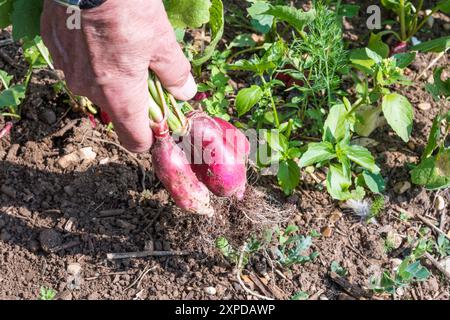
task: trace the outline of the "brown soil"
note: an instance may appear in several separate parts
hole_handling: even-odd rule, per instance
[[[309,176],[305,176],[303,186],[287,200],[269,178],[252,179],[252,187],[243,203],[233,203],[227,200],[215,199],[218,215],[211,220],[202,217],[188,216],[175,207],[152,173],[150,154],[138,155],[139,161],[146,171],[145,184],[147,191],[143,192],[141,185],[142,175],[133,158],[113,145],[103,143],[95,139],[105,139],[117,142],[117,136],[100,124],[93,128],[88,120],[76,113],[66,113],[68,105],[51,89],[55,79],[45,71],[35,73],[29,94],[23,106],[23,119],[15,125],[11,135],[0,141],[0,299],[37,299],[41,287],[54,288],[60,299],[256,299],[241,289],[234,267],[215,249],[214,240],[224,233],[237,249],[253,234],[258,233],[264,226],[253,222],[266,219],[267,224],[296,224],[304,235],[316,229],[325,235],[314,240],[313,249],[321,254],[314,262],[273,272],[269,255],[256,254],[244,272],[243,281],[257,292],[280,298],[287,298],[300,291],[309,292],[311,299],[349,299],[361,295],[346,291],[330,275],[330,265],[335,260],[349,272],[346,278],[358,289],[367,289],[369,278],[384,268],[391,269],[393,258],[402,258],[406,235],[415,236],[423,225],[417,221],[401,222],[397,207],[421,214],[440,223],[443,230],[449,230],[448,207],[441,213],[433,209],[436,193],[414,186],[400,196],[392,189],[396,183],[409,180],[408,164],[417,162],[425,145],[432,120],[440,108],[450,108],[435,103],[423,87],[431,73],[410,87],[401,89],[415,106],[415,125],[411,144],[406,146],[387,128],[378,130],[373,137],[380,144],[373,148],[387,181],[387,205],[377,224],[365,224],[343,209]],[[449,287],[442,276],[430,265],[433,274],[428,281],[405,289],[398,299],[449,299]],[[105,258],[107,253],[140,251],[149,249],[168,251],[188,251],[188,256],[130,259],[110,261]],[[0,57],[0,67],[16,76],[16,81],[22,77],[25,70],[18,45],[14,44],[0,49],[13,63]],[[76,163],[64,169],[57,164],[62,155],[90,146],[96,154],[95,160]],[[346,25],[348,38],[363,42],[367,34],[358,33],[364,29],[364,18],[356,18]],[[436,55],[421,53],[408,71],[411,79],[421,72]],[[402,247],[388,254],[384,251],[384,239],[389,231],[402,236]],[[448,17],[440,16],[432,32],[427,32],[421,39],[442,34],[442,23],[448,23]],[[421,111],[417,106],[425,101],[431,104],[431,110]],[[73,275],[73,262],[81,265],[81,274]],[[444,190],[439,193],[450,203],[450,191]],[[0,34],[0,39],[9,38],[9,32]],[[4,126],[4,119],[0,118],[0,127]],[[322,180],[324,175],[318,172],[317,177]],[[446,65],[445,58],[437,65]],[[208,287],[216,288],[213,295]]]

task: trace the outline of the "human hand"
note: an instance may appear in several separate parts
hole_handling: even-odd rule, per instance
[[[149,122],[148,107],[150,98],[147,83],[149,69],[156,73],[165,88],[179,100],[188,100],[196,94],[196,84],[190,72],[191,68],[175,38],[174,33],[161,0],[133,0],[131,5],[129,1],[117,0],[108,0],[99,7],[81,11],[81,29],[69,30],[66,21],[69,16],[66,12],[67,8],[51,0],[45,0],[44,9],[41,19],[41,32],[43,39],[53,58],[56,68],[64,71],[67,84],[74,94],[87,97],[111,116],[116,131],[122,144],[132,152],[145,152],[152,146],[153,137]]]

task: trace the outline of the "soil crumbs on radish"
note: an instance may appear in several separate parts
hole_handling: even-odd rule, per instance
[[[287,299],[297,292],[307,292],[311,299],[354,299],[354,294],[343,289],[331,276],[330,265],[335,261],[348,271],[346,277],[356,288],[367,288],[370,277],[388,268],[402,255],[401,249],[386,254],[383,240],[387,234],[416,235],[422,224],[413,219],[404,222],[399,218],[398,207],[440,221],[443,213],[443,228],[448,229],[448,208],[441,213],[434,210],[435,193],[413,186],[401,194],[393,192],[393,185],[409,180],[406,163],[417,161],[422,153],[436,108],[435,101],[422,89],[431,72],[404,91],[415,107],[424,102],[432,105],[428,111],[415,108],[415,126],[412,143],[407,147],[387,129],[380,129],[373,137],[379,144],[373,147],[384,170],[389,192],[385,210],[378,221],[378,225],[366,224],[338,206],[310,176],[304,176],[302,188],[287,200],[267,177],[253,184],[242,204],[220,199],[213,200],[217,213],[213,219],[186,215],[173,206],[168,195],[151,173],[151,158],[149,154],[137,156],[147,172],[146,186],[149,190],[142,193],[140,171],[131,157],[114,146],[88,139],[101,138],[117,142],[117,137],[100,124],[93,130],[88,119],[71,112],[64,118],[67,107],[60,97],[56,97],[49,85],[56,80],[43,71],[34,77],[30,94],[24,105],[23,118],[13,129],[10,136],[0,141],[0,299],[37,299],[41,287],[54,288],[60,299],[256,299],[241,289],[234,268],[215,247],[214,242],[218,236],[225,236],[234,247],[238,248],[251,236],[262,232],[266,225],[278,221],[283,227],[294,223],[305,236],[315,230],[323,235],[313,240],[312,249],[320,253],[316,261],[274,272],[270,258],[260,254],[253,256],[244,273],[243,280],[247,286],[259,291],[261,284],[253,281],[255,275],[268,283],[262,288],[274,297]],[[449,288],[432,265],[425,265],[433,272],[429,280],[405,289],[399,299],[449,299]],[[108,261],[105,254],[113,252],[132,252],[144,250],[173,251],[183,250],[191,253],[185,257],[165,257]],[[23,75],[21,57],[15,45],[9,45],[2,50],[18,64],[16,69],[0,59],[0,67],[19,77]],[[58,163],[61,156],[89,147],[90,156],[63,169]],[[421,55],[410,69],[412,79],[431,62],[433,55]],[[70,273],[75,262],[81,266],[78,282]],[[49,123],[44,115],[52,111],[61,122]],[[353,31],[360,30],[357,20],[346,35],[354,38]],[[440,192],[446,203],[450,202],[449,190]],[[145,271],[149,271],[139,283],[134,281]],[[0,39],[9,38],[9,33],[2,32]],[[207,287],[215,287],[214,294],[209,291]],[[318,178],[324,182],[325,177],[318,173]],[[0,128],[5,124],[0,118]]]

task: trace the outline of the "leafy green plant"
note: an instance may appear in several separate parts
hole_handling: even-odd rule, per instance
[[[413,121],[413,109],[411,104],[406,97],[390,90],[392,86],[397,84],[404,85],[408,85],[411,83],[403,74],[403,69],[407,67],[415,58],[415,54],[411,53],[397,54],[390,58],[384,57],[369,48],[359,49],[353,51],[350,58],[352,65],[364,75],[362,80],[355,74],[356,88],[359,97],[358,102],[354,107],[357,121],[355,125],[355,132],[361,136],[368,137],[381,123],[380,118],[382,114],[391,127],[403,141],[408,142],[411,136]]]
[[[414,184],[421,185],[430,190],[441,189],[446,188],[450,186],[450,148],[446,146],[445,142],[450,131],[450,110],[446,114],[438,115],[434,120],[429,137],[428,142],[422,155],[420,163],[411,170],[411,179]],[[441,127],[443,132],[441,134]]]
[[[342,27],[339,21],[337,13],[329,9],[324,5],[319,2],[315,6],[316,18],[306,25],[307,35],[295,36],[289,49],[287,57],[284,63],[285,70],[280,70],[281,74],[286,74],[294,79],[292,87],[296,88],[301,94],[302,108],[305,110],[311,108],[318,110],[322,108],[326,109],[335,102],[338,96],[342,94],[341,87],[341,74],[348,72],[348,60],[347,53],[344,49]]]
[[[291,225],[284,230],[276,230],[275,234],[278,239],[278,246],[275,252],[277,257],[277,261],[283,266],[287,267],[291,266],[295,264],[304,264],[308,262],[312,261],[319,255],[318,252],[306,253],[309,251],[312,244],[312,238],[308,236],[297,235],[296,232],[300,229],[296,226]]]
[[[349,272],[336,261],[332,261],[331,266],[330,265],[331,272],[333,272],[343,277],[345,277],[348,273]]]
[[[413,261],[411,257],[407,257],[409,258],[404,259],[396,271],[392,273],[388,271],[384,271],[380,278],[374,277],[370,280],[371,289],[377,293],[382,293],[395,294],[397,289],[407,287],[414,283],[427,280],[430,275],[430,273],[427,268],[423,267],[419,261]]]
[[[308,300],[309,298],[309,294],[303,291],[301,291],[296,293],[290,297],[290,300]]]
[[[198,88],[199,92],[204,93],[205,100],[200,101],[210,115],[222,118],[226,120],[230,120],[230,117],[228,113],[228,109],[230,104],[226,96],[230,94],[234,91],[231,85],[229,84],[230,80],[226,70],[228,56],[230,55],[230,51],[227,50],[223,52],[215,51],[212,57],[211,63],[206,67],[210,72],[210,77],[206,82],[199,84]]]
[[[275,261],[284,267],[289,267],[295,264],[303,264],[312,261],[318,256],[318,252],[307,253],[310,249],[312,242],[311,236],[303,236],[297,234],[299,228],[290,224],[286,229],[280,229],[277,227],[274,229],[267,229],[260,240],[254,237],[249,240],[243,254],[243,267],[248,263],[251,255],[271,247],[271,250],[275,256]],[[220,237],[216,239],[216,247],[228,261],[234,264],[238,264],[241,253],[231,245],[225,237]]]
[[[0,115],[12,117],[16,118],[20,118],[20,114],[19,107],[23,99],[25,98],[26,86],[25,84],[21,84],[11,85],[13,77],[6,72],[0,69],[0,78],[3,88],[0,94]]]
[[[442,76],[444,69],[443,67],[439,67],[441,68],[436,68],[433,73],[434,83],[431,84],[429,83],[426,84],[426,88],[428,92],[432,95],[435,101],[440,101],[441,99],[445,100],[450,101],[450,78],[444,80],[443,81]]]
[[[56,298],[57,293],[54,289],[50,288],[42,287],[40,289],[39,300],[54,300],[55,296]]]
[[[400,41],[407,42],[423,27],[431,16],[437,12],[440,11],[447,14],[450,13],[450,0],[441,0],[435,5],[425,17],[421,18],[420,13],[424,8],[425,1],[421,0],[416,1],[404,0],[381,0],[382,5],[386,8],[394,12],[398,16],[400,25],[400,33],[393,32]]]

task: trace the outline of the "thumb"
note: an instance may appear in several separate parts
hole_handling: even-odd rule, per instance
[[[116,132],[122,145],[131,152],[140,153],[148,151],[153,143],[153,135],[150,126],[148,109],[150,98],[147,86],[147,73],[144,78],[135,80],[130,78],[128,81],[118,81],[113,84],[104,85],[93,90],[100,91],[92,93],[91,97],[100,97],[99,101],[92,101],[103,109],[111,116],[114,126]]]
[[[191,72],[191,66],[188,60],[184,55],[179,44],[177,42],[172,28],[169,24],[170,31],[167,31],[165,35],[158,38],[157,42],[160,42],[154,47],[158,49],[152,55],[149,67],[158,77],[165,88],[179,100],[189,100],[193,98],[197,92],[197,86]]]

